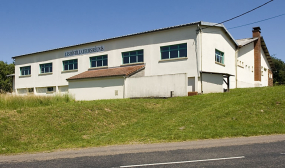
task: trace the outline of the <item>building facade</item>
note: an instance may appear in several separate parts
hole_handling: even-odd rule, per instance
[[[206,22],[196,22],[187,24],[118,37],[50,50],[12,57],[15,59],[15,94],[22,94],[49,95],[67,93],[74,95],[76,100],[85,100],[108,99],[138,97],[157,97],[186,96],[190,93],[201,93],[222,92],[227,89],[241,87],[254,87],[267,86],[271,85],[270,80],[272,77],[272,70],[270,57],[263,38],[260,35],[260,29],[254,29],[254,38],[235,40],[230,34],[224,26]]]

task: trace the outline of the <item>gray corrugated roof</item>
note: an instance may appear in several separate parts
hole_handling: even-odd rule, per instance
[[[53,49],[41,51],[25,54],[12,57],[13,59],[19,57],[35,54],[40,53],[56,50],[61,49],[72,47],[88,44],[92,43],[105,41],[110,40],[126,37],[137,35],[148,33],[159,31],[161,31],[176,28],[192,25],[200,23],[202,25],[207,26],[211,26],[215,25],[216,27],[220,27],[224,28],[224,29],[234,42],[237,46],[239,46],[238,45],[234,39],[228,31],[224,26],[225,25],[221,24],[216,25],[216,23],[207,22],[199,21],[198,22],[194,22],[185,24],[163,28],[151,30],[150,31],[146,31],[138,33],[130,34],[116,37],[104,39],[99,40],[95,41],[88,42],[86,43],[82,43],[74,45],[67,46]]]
[[[236,41],[240,47],[244,46],[250,43],[256,41],[254,40],[258,40],[258,37],[254,38],[248,38],[240,39],[236,40]]]

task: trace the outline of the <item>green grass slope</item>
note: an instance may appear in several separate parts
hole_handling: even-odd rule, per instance
[[[189,97],[181,97],[166,99],[127,99],[111,100],[89,101],[74,101],[67,96],[63,97],[20,97],[0,95],[0,154],[7,154],[27,152],[50,151],[57,149],[101,146],[119,144],[147,143],[166,142],[229,137],[277,134],[281,134],[285,133],[285,86],[274,87],[234,89],[229,93],[223,93],[207,94]]]

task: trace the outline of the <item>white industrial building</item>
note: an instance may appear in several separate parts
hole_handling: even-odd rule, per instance
[[[76,100],[86,100],[107,99],[141,97],[158,97],[185,96],[200,93],[222,92],[230,88],[272,86],[272,64],[269,53],[265,44],[263,37],[260,36],[260,27],[253,28],[253,37],[245,39],[235,40],[223,25],[206,22],[195,22],[187,24],[165,28],[134,34],[54,49],[12,57],[15,61],[14,92],[17,94],[24,94],[47,95],[61,93],[68,93],[74,95]]]

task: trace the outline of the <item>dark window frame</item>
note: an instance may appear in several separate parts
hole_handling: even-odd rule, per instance
[[[187,43],[182,43],[180,44],[171,45],[165,46],[161,46],[160,49],[160,55],[161,53],[160,59],[163,60],[171,59],[182,58],[187,58]]]
[[[23,67],[20,67],[20,76],[26,76],[31,75],[31,66],[27,66]]]
[[[144,62],[144,51],[143,49],[141,50],[137,50],[125,52],[122,52],[122,64],[127,64],[142,63]]]
[[[108,55],[99,55],[101,56],[96,56],[90,57],[90,68],[103,67],[109,66],[108,65]]]
[[[223,52],[219,50],[215,49],[215,62],[222,64],[224,64],[224,52]]]
[[[45,64],[40,64],[40,72],[41,74],[48,73],[52,73],[53,69],[52,67],[52,63],[47,63]]]
[[[63,71],[78,70],[78,59],[74,59],[70,60],[67,60],[63,61]],[[66,66],[67,68],[68,69],[65,68]]]

